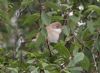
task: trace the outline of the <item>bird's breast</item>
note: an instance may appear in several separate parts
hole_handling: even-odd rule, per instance
[[[53,32],[48,32],[48,41],[50,42],[57,43],[59,38],[59,33],[55,32],[57,31],[51,31]]]

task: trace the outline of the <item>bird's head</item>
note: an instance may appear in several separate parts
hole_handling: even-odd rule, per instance
[[[46,29],[48,34],[48,41],[50,42],[54,42],[54,43],[58,42],[60,34],[62,31],[62,26],[60,22],[55,22],[53,23],[52,23],[47,26],[46,25]]]

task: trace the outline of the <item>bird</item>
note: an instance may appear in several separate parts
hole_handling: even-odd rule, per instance
[[[59,37],[62,31],[62,24],[59,22],[54,22],[50,24],[49,24],[45,27],[47,32],[47,36],[46,40],[50,43],[57,43],[59,39]],[[33,39],[31,40],[35,42],[36,41],[37,41],[38,36],[39,38],[39,33],[37,34],[35,39]]]
[[[48,34],[47,37],[48,42],[53,43],[57,43],[59,39],[59,37],[62,31],[62,26],[60,22],[55,22],[51,23],[51,24],[46,26],[47,34]]]

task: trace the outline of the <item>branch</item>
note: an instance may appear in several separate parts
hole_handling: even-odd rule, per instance
[[[96,57],[94,51],[95,53],[95,48],[96,40],[97,40],[99,35],[98,34],[95,41],[94,39],[94,43],[92,48],[91,51],[94,63],[94,68],[95,66],[96,73],[100,73],[97,71],[99,71],[96,60]]]

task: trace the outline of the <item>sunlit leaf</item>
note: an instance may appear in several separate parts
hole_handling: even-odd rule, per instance
[[[47,70],[44,70],[45,73],[51,73]]]
[[[7,68],[9,69],[11,73],[18,73],[18,68]]]
[[[72,67],[76,65],[78,63],[84,59],[84,55],[81,51],[79,54],[78,52],[75,56],[74,54],[74,58],[69,62],[68,67]]]
[[[88,6],[89,10],[93,11],[91,10],[94,10],[96,12],[98,12],[96,13],[100,15],[100,7],[95,5],[90,5]]]
[[[80,71],[84,70],[80,67],[72,67],[68,69],[70,70],[73,71],[71,70],[76,71]]]
[[[39,73],[38,69],[40,69],[38,67],[36,68],[32,71],[30,72],[33,73]]]
[[[32,64],[34,60],[32,59],[33,60],[28,60],[27,63]]]

